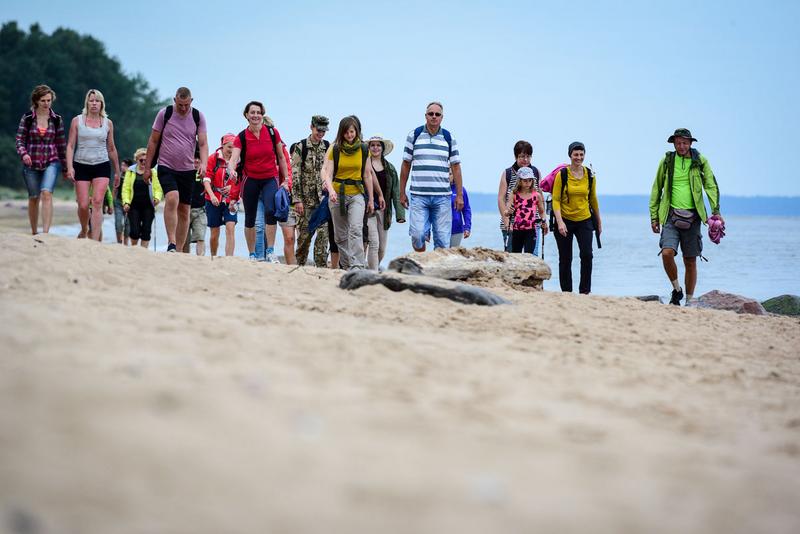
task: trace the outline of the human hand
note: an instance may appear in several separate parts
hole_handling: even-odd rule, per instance
[[[22,161],[25,166],[30,167],[32,166],[32,160],[29,154],[25,154],[22,158]]]
[[[151,181],[151,177],[152,171],[150,168],[145,168],[143,174],[143,180],[145,184],[149,185]]]
[[[123,212],[127,214],[129,210],[130,206],[129,204],[124,204],[123,207]]]
[[[220,203],[219,199],[215,196],[217,195],[212,195],[210,200],[213,206],[218,207]]]
[[[469,238],[471,234],[470,230],[464,230],[463,234],[463,238],[465,239]]]
[[[70,166],[68,166],[65,173],[65,177],[70,180],[70,181],[75,182],[75,175],[74,168]]]
[[[231,185],[226,185],[220,189],[220,193],[224,196],[226,196],[230,194]]]
[[[549,231],[548,226],[546,222],[542,222],[541,225],[542,231],[542,235],[547,235]]]
[[[651,222],[651,228],[654,234],[655,233],[660,233],[660,225],[658,221],[656,220],[652,221]]]
[[[338,197],[338,196],[334,190],[330,190],[332,191],[329,191],[329,203],[337,203]]]
[[[372,197],[369,197],[367,200],[366,211],[369,215],[370,214],[374,213],[374,201]]]
[[[457,211],[462,211],[464,206],[463,196],[459,195],[457,195],[455,201],[455,206]]]
[[[298,202],[294,204],[294,208],[297,215],[299,216],[303,216],[304,214],[304,206],[302,202]]]
[[[405,192],[401,192],[400,195],[400,203],[406,208],[410,207],[409,206],[408,198]]]
[[[385,199],[384,199],[382,195],[379,199],[379,208],[380,210],[384,210],[386,207]]]
[[[109,205],[108,205],[104,207],[104,212],[109,215],[113,214],[114,210],[113,211],[113,206]]]
[[[562,234],[562,237],[566,237],[567,233],[567,230],[565,225],[563,222],[559,222],[558,225],[558,231],[561,236]]]

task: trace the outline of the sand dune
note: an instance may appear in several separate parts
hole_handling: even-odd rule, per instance
[[[800,321],[792,318],[741,316],[728,312],[678,308],[626,299],[493,289],[514,303],[487,309],[372,286],[349,293],[337,288],[338,272],[249,262],[243,259],[171,255],[59,237],[0,233],[0,519],[13,533],[33,524],[35,532],[128,533],[378,532],[385,533],[560,532],[800,532]]]

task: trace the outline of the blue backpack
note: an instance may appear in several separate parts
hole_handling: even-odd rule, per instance
[[[442,133],[448,145],[449,152],[448,157],[452,157],[452,137],[449,131],[443,128],[441,128]],[[414,130],[412,144],[412,157],[413,155],[413,151],[416,141],[421,134],[425,128],[424,124],[423,126],[418,127]]]

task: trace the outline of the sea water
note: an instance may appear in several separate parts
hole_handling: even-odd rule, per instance
[[[761,300],[782,294],[800,294],[800,244],[800,217],[726,216],[726,235],[718,246],[710,242],[703,226],[703,255],[708,261],[698,260],[698,281],[695,295],[700,295],[713,289],[743,295]],[[594,241],[592,289],[593,294],[621,296],[656,295],[668,298],[671,288],[663,269],[658,247],[659,235],[652,233],[647,215],[616,214],[608,213],[603,216],[602,248],[598,249]],[[494,213],[473,213],[473,234],[461,244],[466,247],[485,247],[500,250],[502,245],[498,214]],[[393,223],[389,233],[384,267],[393,258],[411,252],[408,224]],[[558,256],[554,238],[551,234],[544,238],[544,259],[552,269],[552,278],[544,283],[545,290],[558,291]],[[162,215],[159,211],[154,224],[156,233],[150,249],[157,243],[158,251],[164,251],[167,244]],[[243,212],[236,227],[235,255],[248,257],[243,232]],[[115,242],[114,218],[106,215],[103,226],[104,242]],[[579,252],[575,242],[573,256],[573,286],[577,292],[579,276]],[[52,234],[77,236],[78,225],[53,227]],[[278,229],[275,251],[282,256],[282,234]],[[224,254],[224,229],[221,229],[219,251]],[[678,258],[681,286],[684,272],[682,261]],[[309,263],[313,264],[313,248],[309,255]],[[208,231],[206,237],[206,254],[208,254]]]

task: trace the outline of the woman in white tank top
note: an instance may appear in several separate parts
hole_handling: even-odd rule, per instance
[[[118,154],[114,143],[113,124],[106,114],[104,97],[99,90],[90,89],[86,95],[84,108],[82,114],[73,118],[70,127],[66,153],[67,169],[66,176],[74,183],[78,208],[78,216],[81,226],[78,238],[85,238],[91,229],[91,239],[102,240],[103,203],[112,173],[113,164],[114,188],[118,188],[120,176]]]

